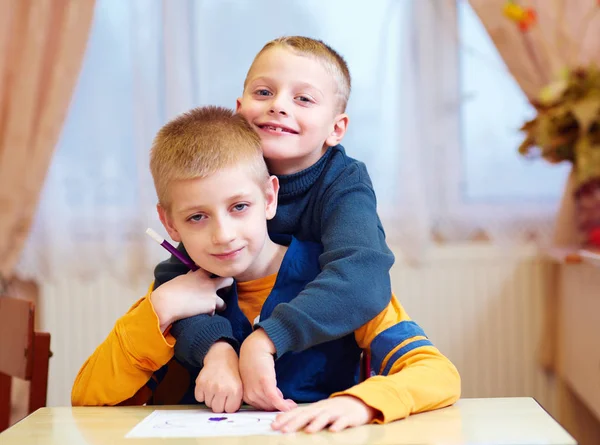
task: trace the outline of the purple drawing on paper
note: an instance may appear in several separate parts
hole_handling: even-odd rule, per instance
[[[211,417],[207,420],[217,422],[225,420],[227,420],[227,417]]]

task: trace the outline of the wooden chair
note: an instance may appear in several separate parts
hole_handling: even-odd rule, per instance
[[[4,296],[0,296],[0,432],[8,428],[10,422],[12,377],[30,382],[29,397],[27,415],[46,405],[50,348],[50,333],[35,332],[34,323],[35,306],[33,302]]]

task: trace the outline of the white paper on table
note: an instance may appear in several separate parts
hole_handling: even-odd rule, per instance
[[[258,411],[242,411],[230,414],[226,413],[218,414],[200,409],[196,410],[155,410],[127,433],[126,438],[144,438],[157,437],[166,438],[197,437],[240,436],[253,435],[272,435],[281,433],[271,429],[271,424],[278,413]]]

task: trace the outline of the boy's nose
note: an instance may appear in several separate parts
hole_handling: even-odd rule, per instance
[[[271,114],[277,114],[285,116],[287,116],[287,115],[286,111],[281,108],[272,107],[269,112]]]
[[[227,244],[235,239],[235,232],[231,226],[227,224],[217,224],[214,228],[212,232],[212,240],[214,244]]]
[[[269,114],[277,114],[285,116],[287,116],[286,107],[283,98],[279,96],[275,96],[271,102],[269,112]]]

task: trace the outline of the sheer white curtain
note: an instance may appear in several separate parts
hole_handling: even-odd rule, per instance
[[[168,9],[159,1],[136,0],[124,2],[117,0],[97,1],[94,22],[82,71],[66,123],[49,174],[34,227],[20,263],[20,273],[50,279],[65,275],[83,279],[91,279],[108,270],[116,277],[126,280],[147,279],[151,265],[165,257],[158,247],[147,242],[144,232],[147,226],[158,228],[154,207],[156,199],[148,169],[148,154],[153,136],[168,117],[192,106],[193,88],[190,75],[191,53],[189,46],[191,26],[187,2],[171,2]]]
[[[349,154],[367,163],[377,190],[382,216],[407,227],[408,240],[425,240],[427,230],[417,157],[412,156],[421,144],[418,140],[416,71],[410,60],[414,56],[412,6],[411,1],[350,2],[339,0],[324,2],[318,0],[281,2],[276,0],[236,1],[139,0],[124,2],[120,0],[99,0],[82,73],[48,178],[34,228],[20,263],[20,273],[49,279],[66,274],[85,279],[109,271],[118,279],[147,279],[152,266],[165,257],[165,252],[144,235],[146,227],[161,229],[155,210],[156,199],[148,169],[148,154],[153,136],[161,125],[178,113],[196,105],[215,104],[233,107],[242,90],[243,79],[256,52],[269,40],[278,36],[300,34],[323,39],[346,57],[353,76],[353,91],[348,110],[352,122],[344,143]],[[392,235],[397,229],[394,223],[387,228]]]
[[[551,180],[542,166],[516,166],[517,127],[521,120],[509,112],[481,112],[498,105],[484,103],[487,82],[479,85],[473,79],[492,75],[475,67],[470,82],[462,71],[470,72],[463,53],[489,63],[479,44],[482,35],[460,32],[455,2],[440,0],[382,0],[375,2],[340,0],[255,0],[249,3],[233,0],[98,0],[94,25],[77,91],[50,171],[33,231],[20,264],[20,273],[49,279],[64,274],[85,278],[109,271],[117,278],[147,280],[153,265],[167,254],[143,234],[148,226],[163,232],[155,212],[156,199],[148,170],[148,153],[154,133],[171,117],[194,106],[212,104],[234,107],[247,70],[255,54],[269,40],[282,35],[305,35],[325,40],[347,59],[354,82],[348,109],[351,126],[343,143],[350,155],[366,163],[376,188],[380,213],[389,239],[411,258],[424,258],[434,230],[450,240],[468,239],[476,230],[485,230],[497,240],[521,240],[533,231],[540,236],[550,232],[554,209],[562,188],[559,175]],[[493,68],[497,79],[512,82],[501,61]],[[509,101],[502,106],[522,110],[523,106]],[[491,177],[493,186],[479,180]],[[482,119],[467,119],[467,112]],[[510,132],[512,139],[501,138]]]

